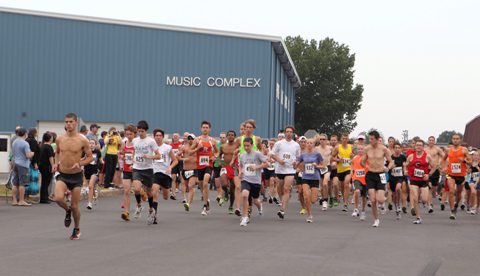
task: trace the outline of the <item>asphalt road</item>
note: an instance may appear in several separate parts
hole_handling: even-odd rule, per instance
[[[413,225],[409,215],[396,222],[393,212],[382,216],[380,228],[372,228],[371,212],[367,212],[367,221],[362,222],[337,208],[323,213],[316,205],[314,224],[305,224],[305,216],[298,215],[299,203],[293,202],[284,222],[276,217],[277,206],[265,204],[265,216],[258,217],[255,211],[250,226],[240,228],[238,217],[227,215],[226,209],[214,205],[211,215],[203,218],[200,214],[200,204],[196,202],[189,213],[185,213],[180,202],[162,200],[159,204],[159,224],[147,226],[145,213],[141,219],[127,223],[120,220],[120,198],[102,198],[94,211],[86,211],[84,201],[82,208],[81,240],[69,241],[70,230],[63,227],[64,212],[54,204],[28,207],[12,207],[0,200],[0,275],[245,275],[445,275],[480,275],[480,217],[461,213],[456,221],[449,221],[447,212],[436,211],[433,215],[424,215],[424,225]]]

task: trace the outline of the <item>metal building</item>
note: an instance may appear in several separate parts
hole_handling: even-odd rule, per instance
[[[30,127],[42,122],[62,121],[67,112],[76,112],[86,122],[108,122],[112,124],[136,123],[139,119],[146,119],[152,127],[162,127],[166,132],[187,131],[198,132],[202,120],[211,120],[213,134],[232,129],[237,130],[240,122],[250,118],[255,119],[258,125],[256,133],[264,137],[274,136],[279,129],[294,121],[295,88],[301,84],[285,45],[280,37],[172,26],[14,9],[0,8],[0,131],[12,131],[17,124]]]
[[[464,135],[464,139],[463,137],[464,142],[473,147],[480,148],[480,115],[479,115],[466,124]]]

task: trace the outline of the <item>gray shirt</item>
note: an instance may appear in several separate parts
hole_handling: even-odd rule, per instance
[[[243,174],[242,181],[246,181],[253,184],[261,184],[261,170],[252,170],[250,167],[254,165],[257,166],[267,161],[267,157],[261,153],[257,151],[253,151],[250,153],[246,152],[239,156],[239,161],[241,166],[243,170]]]
[[[29,168],[30,164],[30,161],[27,155],[30,151],[30,147],[28,143],[23,139],[17,138],[14,142],[12,146],[12,153],[15,163],[16,164],[23,167],[28,168]]]

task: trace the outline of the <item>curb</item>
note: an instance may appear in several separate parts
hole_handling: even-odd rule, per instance
[[[116,189],[114,190],[100,190],[99,193],[98,197],[100,198],[104,198],[115,197],[123,195],[123,189]],[[11,195],[7,195],[7,197],[3,191],[0,195],[0,201],[5,201],[8,197],[9,202],[11,199]],[[31,196],[29,197],[35,201],[33,202],[38,202],[39,200],[39,195],[34,195],[36,196]],[[82,195],[81,198],[81,200],[85,200],[87,199],[87,195]],[[5,186],[4,184],[0,184],[0,186]]]

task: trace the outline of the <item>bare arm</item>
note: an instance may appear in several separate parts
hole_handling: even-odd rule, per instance
[[[339,162],[338,153],[339,155],[339,149],[337,145],[333,150],[332,153],[331,158],[331,162]]]
[[[394,163],[391,157],[391,153],[389,149],[387,148],[385,148],[384,153],[386,158],[388,162],[387,169],[387,171],[393,168],[394,164]]]
[[[82,149],[85,154],[85,158],[79,161],[78,164],[78,165],[83,166],[87,165],[93,161],[93,157],[88,140],[86,139],[81,139],[82,143]]]

